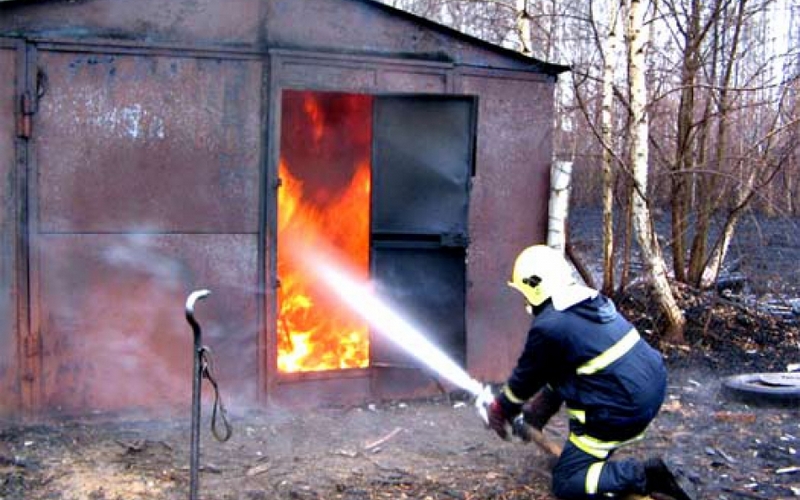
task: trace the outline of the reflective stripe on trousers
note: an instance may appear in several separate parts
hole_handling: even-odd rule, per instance
[[[592,464],[587,470],[585,484],[585,490],[588,495],[597,495],[599,488],[599,484],[603,466],[606,464],[603,460]]]

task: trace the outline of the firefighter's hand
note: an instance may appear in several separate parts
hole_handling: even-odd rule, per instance
[[[498,399],[494,399],[487,408],[488,420],[488,426],[498,434],[498,436],[505,440],[509,440],[508,427],[510,420]]]

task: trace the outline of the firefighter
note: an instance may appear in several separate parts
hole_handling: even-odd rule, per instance
[[[691,499],[680,486],[676,478],[660,458],[639,461],[634,459],[610,460],[611,455],[621,446],[641,439],[646,428],[656,415],[665,397],[667,374],[661,355],[641,338],[635,328],[619,313],[611,300],[597,291],[580,284],[574,279],[572,269],[560,252],[544,245],[527,247],[516,259],[509,285],[521,293],[525,300],[527,310],[534,316],[523,351],[509,378],[489,407],[489,426],[506,440],[510,422],[521,412],[529,425],[541,430],[564,403],[569,417],[569,437],[553,470],[553,494],[564,499],[586,499],[611,497],[628,493],[644,494],[664,493],[678,500]]]

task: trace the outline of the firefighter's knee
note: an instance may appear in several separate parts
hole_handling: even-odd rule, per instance
[[[582,485],[578,487],[576,487],[573,481],[562,479],[564,478],[553,478],[552,491],[557,498],[565,500],[583,500],[587,498],[585,490]]]
[[[592,497],[587,490],[587,468],[577,468],[557,467],[553,470],[552,493],[560,499],[567,500],[583,500]]]

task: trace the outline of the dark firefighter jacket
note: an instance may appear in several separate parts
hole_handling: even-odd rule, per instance
[[[664,398],[666,387],[666,372],[661,355],[641,338],[633,326],[619,313],[611,300],[601,294],[559,312],[548,302],[533,320],[524,349],[506,385],[504,406],[510,404],[512,413],[518,413],[520,404],[531,397],[546,384],[563,399],[572,415],[580,414],[578,421],[571,421],[573,431],[606,440],[620,439],[640,433],[656,414]]]

